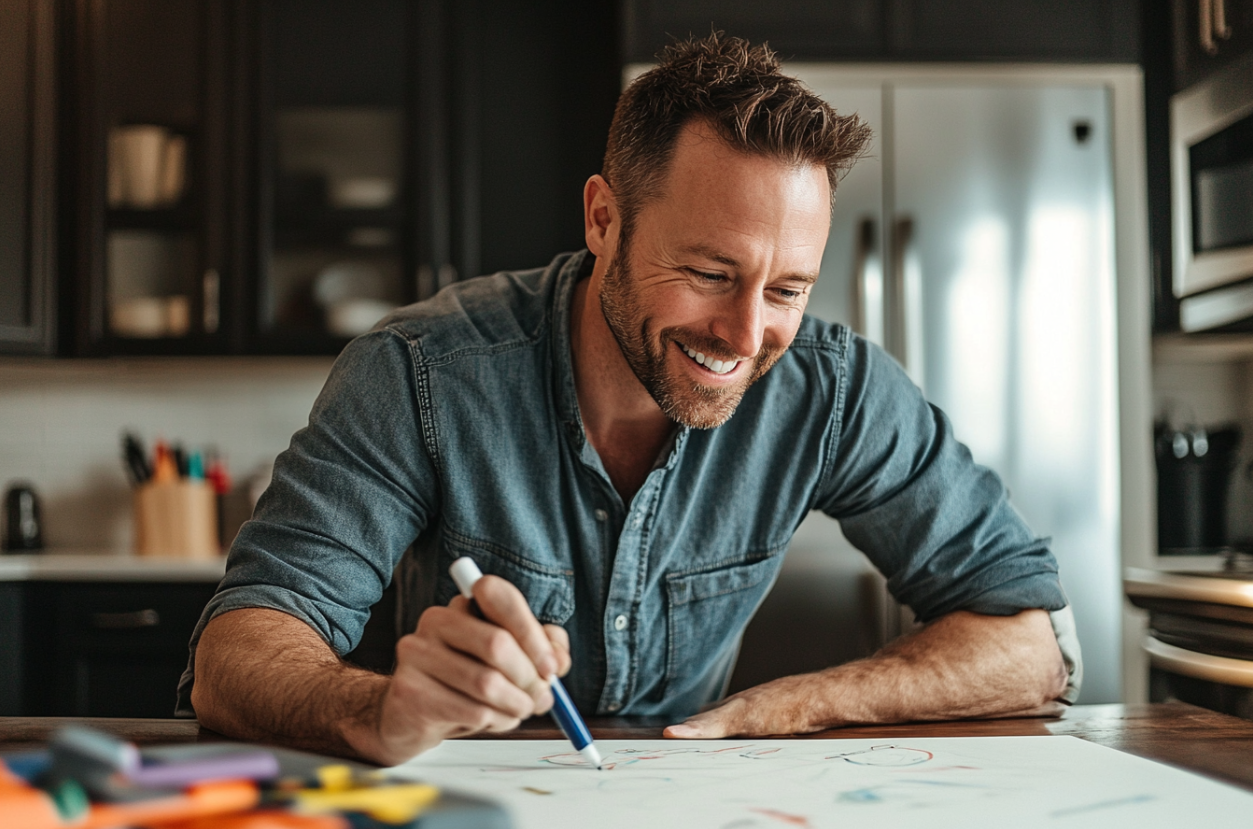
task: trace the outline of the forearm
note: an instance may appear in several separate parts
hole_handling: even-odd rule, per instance
[[[711,737],[809,732],[848,725],[1003,716],[1016,713],[1045,713],[1066,687],[1066,670],[1046,611],[1032,609],[1007,618],[963,612],[952,613],[894,642],[871,657],[811,674],[785,677],[736,694],[716,708],[666,731],[668,737]]]
[[[343,663],[314,630],[300,620],[276,610],[241,609],[214,618],[205,629],[197,648],[192,703],[200,723],[209,729],[241,739],[276,742],[311,751],[368,758],[376,754],[379,714],[389,678]]]
[[[1046,611],[1032,610],[1010,617],[994,617],[965,612],[952,613],[888,645],[874,656],[821,672],[820,721],[828,727],[858,723],[882,723],[986,717],[1033,711],[1056,700],[1066,688],[1066,671]]]

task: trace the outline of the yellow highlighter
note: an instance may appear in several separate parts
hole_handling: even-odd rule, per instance
[[[292,803],[298,812],[306,814],[322,814],[347,811],[363,813],[374,819],[387,823],[398,824],[412,821],[439,798],[439,789],[429,784],[396,784],[342,789],[331,788],[302,790],[292,793]]]

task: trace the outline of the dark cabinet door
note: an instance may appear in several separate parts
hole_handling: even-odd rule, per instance
[[[890,5],[890,53],[903,59],[970,60],[1089,61],[1134,62],[1139,59],[1139,24],[1138,3],[1133,0],[975,0],[886,0]]]
[[[446,39],[439,3],[373,0],[345,4],[339,0],[275,0],[254,5],[246,48],[257,55],[258,75],[249,83],[250,115],[257,127],[249,151],[254,180],[257,234],[248,302],[250,341],[257,351],[333,353],[392,309],[428,294],[451,278],[447,246],[433,243],[446,237],[448,199],[451,182],[440,56]]]
[[[237,278],[230,255],[229,218],[234,211],[228,142],[230,89],[226,78],[231,52],[228,4],[219,0],[79,0],[68,5],[65,96],[72,104],[63,130],[68,234],[64,267],[70,289],[63,298],[63,347],[70,355],[220,353],[231,350],[227,283]]]
[[[54,350],[56,289],[54,239],[55,179],[53,0],[0,0],[0,114],[0,200],[0,354],[48,354]]]
[[[1084,61],[1136,62],[1139,56],[1138,0],[851,0],[844,2],[791,0],[763,3],[758,0],[678,0],[630,0],[626,4],[626,47],[629,60],[649,63],[670,38],[706,34],[713,28],[757,42],[766,41],[786,60],[803,60]]]
[[[56,614],[56,678],[53,696],[56,715],[108,717],[173,717],[177,684],[187,663],[189,638],[204,607],[215,591],[214,584],[64,584],[54,586]]]
[[[1253,0],[1173,0],[1175,89],[1183,89],[1207,77],[1239,56],[1253,50]]]
[[[630,61],[652,63],[657,53],[672,39],[704,35],[715,29],[756,42],[765,41],[785,59],[818,60],[839,56],[853,59],[882,57],[887,47],[884,0],[848,0],[841,2],[826,0],[784,0],[769,3],[758,0],[630,0],[626,4],[625,27],[626,54]]]

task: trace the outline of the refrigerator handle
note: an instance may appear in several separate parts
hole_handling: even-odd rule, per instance
[[[885,346],[884,292],[882,264],[878,253],[877,230],[875,219],[863,216],[858,223],[856,233],[853,278],[851,286],[854,330],[870,341],[880,346]]]
[[[1203,51],[1212,56],[1218,52],[1218,47],[1214,37],[1214,25],[1212,0],[1198,0],[1198,12],[1199,42]]]
[[[922,354],[923,339],[922,268],[916,245],[916,230],[914,218],[906,215],[897,218],[894,223],[891,247],[891,290],[886,343],[888,351],[898,360],[915,383],[925,390]]]

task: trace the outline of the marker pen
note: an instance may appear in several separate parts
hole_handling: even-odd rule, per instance
[[[565,735],[584,758],[599,769],[603,768],[602,759],[585,724],[559,678],[554,674],[549,680],[554,699],[551,714]],[[481,618],[482,614],[473,598],[472,587],[483,575],[472,559],[463,556],[450,565],[450,573],[462,595],[470,601],[471,610]]]

